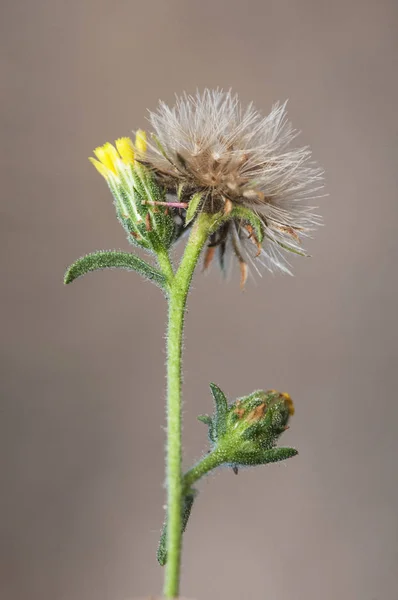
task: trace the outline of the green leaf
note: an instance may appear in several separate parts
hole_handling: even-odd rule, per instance
[[[137,272],[163,289],[167,289],[167,281],[164,275],[155,268],[133,254],[120,251],[98,251],[80,258],[67,269],[64,278],[64,283],[68,284],[85,274],[91,271],[101,270],[109,268],[120,268]]]
[[[216,439],[222,438],[226,431],[226,421],[228,410],[228,404],[227,399],[225,395],[219,387],[215,383],[210,383],[210,387],[211,391],[215,404],[216,408],[216,412],[214,422]]]
[[[185,223],[188,224],[191,222],[195,215],[198,209],[203,197],[203,193],[199,192],[196,192],[198,193],[193,194],[192,198],[190,199],[186,213]]]
[[[184,496],[184,502],[182,516],[182,532],[185,532],[195,498],[196,494],[196,491],[192,489],[189,493]],[[167,560],[167,522],[163,526],[159,542],[157,553],[157,559],[160,565],[163,566],[166,564]]]
[[[165,566],[167,561],[166,537],[166,527],[164,524],[161,534],[157,551],[157,560],[160,565],[161,566]]]
[[[253,227],[256,238],[260,244],[262,243],[264,238],[264,226],[262,221],[260,217],[252,210],[248,208],[241,206],[234,206],[234,207],[230,215],[235,218],[239,218],[249,223]]]

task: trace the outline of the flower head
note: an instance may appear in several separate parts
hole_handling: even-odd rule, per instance
[[[91,162],[102,176],[108,181],[113,178],[119,180],[128,169],[130,167],[134,164],[134,147],[131,139],[127,137],[117,139],[114,146],[108,142],[93,151],[97,158],[89,157],[90,162]]]
[[[290,144],[297,134],[287,120],[285,106],[276,104],[268,116],[262,117],[251,104],[244,110],[237,96],[229,92],[205,90],[195,96],[183,95],[172,108],[161,102],[156,112],[151,112],[149,120],[155,132],[143,155],[138,153],[138,158],[152,169],[169,194],[176,196],[182,205],[189,207],[192,198],[201,198],[198,210],[225,214],[223,224],[211,237],[205,258],[205,267],[209,264],[217,250],[220,266],[224,268],[227,254],[235,255],[241,265],[242,279],[246,277],[248,259],[256,267],[259,262],[271,271],[280,270],[289,272],[282,250],[305,255],[300,244],[300,238],[309,234],[320,220],[305,203],[321,189],[322,172],[310,162],[311,153],[308,148],[291,148]]]
[[[135,159],[137,152],[142,156],[146,148],[146,133],[140,130],[136,133],[135,145],[129,137],[118,138],[113,145],[108,142],[94,150],[96,158],[90,157],[89,160],[106,180],[113,196],[118,218],[127,233],[130,242],[143,248],[156,252],[161,247],[169,247],[175,239],[175,220],[164,200],[164,190],[157,185],[152,174]]]

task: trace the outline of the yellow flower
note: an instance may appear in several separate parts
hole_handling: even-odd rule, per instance
[[[115,140],[112,144],[108,142],[93,151],[94,157],[88,159],[105,179],[114,199],[117,215],[128,236],[129,242],[148,250],[154,250],[163,246],[168,249],[175,239],[175,224],[174,215],[169,209],[165,190],[157,185],[152,174],[140,160],[146,152],[146,133],[140,129],[136,134],[135,143],[128,137],[122,137]]]
[[[125,164],[134,164],[134,147],[131,139],[127,137],[117,139],[115,143],[118,151],[122,159]]]
[[[132,165],[134,162],[134,147],[130,138],[124,137],[115,141],[116,149],[112,144],[108,142],[94,150],[94,153],[97,158],[89,157],[90,161],[104,178],[108,180],[110,175],[114,175],[118,176],[121,162],[127,165]]]
[[[146,132],[142,130],[138,130],[136,133],[135,142],[135,146],[137,149],[141,154],[145,154],[145,153],[147,149],[147,139]]]

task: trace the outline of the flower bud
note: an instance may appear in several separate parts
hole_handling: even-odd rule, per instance
[[[294,406],[289,394],[278,392],[274,390],[264,391],[256,391],[229,404],[223,392],[215,385],[211,383],[211,389],[216,407],[216,413],[211,417],[206,415],[199,418],[209,426],[209,437],[213,447],[213,451],[221,455],[224,462],[233,466],[248,465],[255,465],[278,461],[298,454],[294,448],[275,448],[277,441],[280,436],[288,427],[289,418],[294,414]]]
[[[165,202],[165,192],[155,181],[150,171],[135,159],[137,152],[141,158],[146,149],[145,138],[145,132],[141,131],[137,133],[136,146],[128,136],[117,140],[114,145],[107,143],[93,150],[96,158],[88,158],[98,171],[106,180],[114,198],[114,202],[118,218],[128,235],[129,241],[133,244],[149,250],[158,251],[161,247],[168,248],[173,243],[175,235],[175,224],[174,219]]]

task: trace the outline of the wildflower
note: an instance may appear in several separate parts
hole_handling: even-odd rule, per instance
[[[262,117],[251,104],[244,110],[237,97],[230,92],[206,90],[193,96],[185,95],[178,98],[173,109],[161,102],[156,112],[151,112],[149,119],[155,133],[147,144],[144,153],[138,152],[137,159],[150,167],[173,201],[175,209],[184,219],[194,198],[199,210],[214,213],[223,213],[225,217],[221,226],[210,238],[204,262],[207,269],[217,251],[220,267],[225,271],[229,255],[235,255],[241,267],[241,278],[243,285],[247,275],[247,261],[251,262],[256,269],[259,262],[270,271],[290,272],[282,250],[306,256],[300,244],[300,238],[309,235],[320,220],[306,204],[321,189],[322,173],[310,160],[311,153],[308,148],[289,148],[297,133],[286,119],[285,105],[275,104],[268,116]]]
[[[128,171],[128,166],[132,166],[134,163],[134,147],[131,139],[127,137],[119,138],[115,143],[116,148],[108,142],[102,146],[95,149],[94,154],[96,155],[97,159],[90,157],[89,160],[104,177],[107,181],[111,179],[120,180],[123,173]]]
[[[130,242],[148,250],[158,251],[160,247],[169,247],[175,238],[175,221],[174,216],[169,214],[169,210],[165,201],[164,190],[157,185],[151,173],[143,167],[135,158],[136,154],[145,152],[146,144],[146,133],[140,130],[136,133],[135,145],[129,137],[117,139],[114,146],[108,142],[94,150],[96,158],[90,157],[89,160],[106,180],[113,196],[118,218],[127,233]]]

